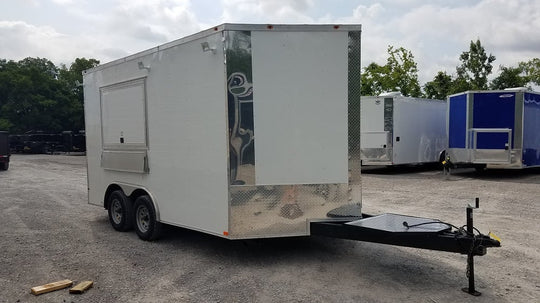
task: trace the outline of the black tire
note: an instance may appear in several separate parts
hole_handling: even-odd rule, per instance
[[[486,165],[476,165],[478,166],[474,166],[475,172],[478,174],[484,173],[486,170]]]
[[[139,197],[135,200],[133,218],[135,230],[140,239],[147,241],[152,241],[158,239],[161,233],[162,225],[156,218],[156,212],[154,208],[153,204],[149,196],[144,195]]]
[[[0,164],[0,170],[8,170],[9,166],[9,162],[4,162]]]
[[[52,154],[51,149],[51,148],[48,144],[44,144],[42,148],[42,153],[45,154]]]
[[[108,199],[108,212],[109,220],[113,228],[118,231],[127,231],[131,229],[133,225],[132,221],[133,215],[133,204],[130,198],[125,195],[124,192],[120,190],[116,190],[111,193]]]

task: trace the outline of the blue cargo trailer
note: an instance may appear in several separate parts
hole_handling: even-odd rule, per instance
[[[448,157],[453,164],[464,164],[482,168],[524,168],[540,166],[540,93],[521,89],[506,89],[508,90],[484,91],[469,91],[449,96],[447,106]]]

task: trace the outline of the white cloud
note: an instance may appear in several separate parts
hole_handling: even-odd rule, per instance
[[[310,17],[306,14],[313,5],[313,1],[308,0],[222,0],[223,10],[222,18],[223,22],[263,23],[311,23],[315,21]]]
[[[35,26],[22,21],[0,21],[0,52],[3,58],[17,61],[29,57],[35,57],[46,58],[58,65],[62,63],[68,65],[77,57],[95,58],[106,61],[128,55],[126,51],[121,48],[114,49],[109,47],[102,50],[102,41],[97,37],[72,36],[60,33],[50,26]],[[108,42],[105,44],[114,45]]]
[[[105,20],[106,30],[110,33],[123,37],[130,37],[154,43],[163,43],[195,32],[201,29],[196,17],[190,10],[190,2],[186,0],[182,1],[160,0],[121,0],[117,6],[112,8],[112,13],[107,15]]]
[[[53,0],[51,1],[57,4],[62,5],[63,5],[75,3],[74,2],[73,0]]]
[[[422,0],[405,0],[397,2],[392,0],[358,1],[356,5],[346,0],[339,0],[335,3],[321,0],[223,0],[219,2],[208,0],[117,0],[113,1],[97,0],[90,1],[52,0],[48,2],[33,0],[22,0],[9,3],[10,15],[6,10],[0,11],[0,20],[12,20],[0,22],[0,52],[3,58],[18,60],[28,56],[49,58],[56,63],[70,63],[74,58],[82,56],[96,58],[104,62],[153,47],[162,43],[177,39],[223,22],[256,23],[362,23],[362,61],[364,66],[374,61],[381,64],[386,62],[388,45],[401,46],[412,51],[419,66],[420,82],[430,81],[440,69],[454,74],[460,53],[468,49],[470,41],[479,38],[487,51],[496,54],[495,69],[501,64],[508,66],[533,57],[540,57],[540,2],[531,0],[435,0],[427,2]],[[201,19],[217,24],[204,24]]]
[[[361,20],[366,19],[372,21],[373,21],[377,18],[381,17],[382,18],[385,10],[383,6],[379,3],[376,3],[369,6],[360,5],[353,10],[353,13],[352,18],[355,20]]]
[[[60,50],[57,46],[66,42],[66,37],[55,31],[52,27],[46,26],[39,27],[28,24],[22,21],[0,21],[0,52],[6,58],[21,59],[30,56],[51,58],[56,56]]]
[[[390,28],[396,29],[403,38],[400,39],[404,46],[410,48],[419,62],[419,66],[423,82],[431,80],[440,67],[450,73],[455,72],[455,66],[459,64],[459,56],[461,52],[468,50],[470,41],[480,39],[487,52],[494,54],[497,58],[493,65],[503,64],[507,66],[516,64],[525,57],[537,56],[540,51],[540,37],[538,33],[540,26],[540,3],[526,0],[517,1],[491,0],[484,0],[470,6],[450,7],[443,6],[425,5],[417,7],[390,23]],[[451,56],[455,60],[448,60]]]
[[[389,32],[386,25],[390,17],[388,14],[388,10],[382,3],[374,3],[370,5],[359,5],[352,9],[349,16],[341,17],[325,21],[330,23],[334,22],[339,23],[353,23],[362,25],[362,66],[366,66],[372,62],[375,62],[379,64],[385,64],[387,57],[387,49],[388,45],[397,45],[389,37]]]
[[[25,5],[32,7],[39,7],[40,5],[40,4],[39,0],[21,0],[21,2],[24,6]]]
[[[351,13],[349,17],[336,18],[335,21],[361,23],[363,28],[362,39],[362,61],[364,67],[372,61],[383,65],[387,56],[386,50],[388,45],[401,46],[412,51],[418,64],[420,83],[431,81],[438,71],[443,70],[451,74],[455,72],[455,68],[459,63],[459,55],[464,51],[468,50],[470,41],[480,39],[487,52],[495,55],[497,59],[494,63],[494,67],[503,64],[507,66],[516,64],[526,58],[538,57],[540,53],[540,2],[525,0],[508,1],[500,0],[465,1],[423,1],[411,0],[397,3],[387,0],[383,0],[369,5],[358,5]]]
[[[55,11],[55,14],[65,15],[69,19],[77,22],[74,26],[81,28],[75,32],[68,26],[40,26],[41,20],[21,21],[0,21],[0,52],[3,58],[18,60],[28,56],[37,57],[45,57],[56,63],[70,64],[74,58],[84,56],[98,59],[105,62],[153,47],[160,44],[183,37],[201,30],[201,25],[190,9],[190,0],[120,0],[105,9],[98,3],[93,11],[90,6],[79,3]],[[68,4],[68,0],[53,0],[60,4]],[[41,16],[46,16],[48,12],[44,11]],[[28,7],[29,2],[24,5],[23,9]]]

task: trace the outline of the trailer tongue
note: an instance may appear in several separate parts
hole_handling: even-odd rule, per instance
[[[364,214],[358,220],[358,214],[353,213],[349,216],[343,216],[343,213],[331,221],[315,221],[310,223],[311,235],[323,236],[392,245],[425,249],[458,253],[467,255],[467,273],[469,285],[462,290],[474,296],[480,296],[480,292],[476,291],[474,279],[474,256],[484,256],[487,252],[487,248],[501,246],[499,241],[478,232],[474,233],[475,229],[473,225],[473,209],[479,207],[479,201],[477,197],[475,207],[467,206],[467,224],[459,228],[448,223],[435,219],[417,217],[387,213],[375,216]],[[336,216],[331,212],[328,216]]]

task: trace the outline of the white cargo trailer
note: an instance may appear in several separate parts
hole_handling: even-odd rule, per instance
[[[447,143],[446,124],[446,102],[441,100],[424,99],[420,98],[405,97],[398,92],[383,94],[379,96],[362,96],[361,101],[361,155],[362,165],[388,165],[421,164],[440,161],[444,158],[444,151]]]
[[[94,68],[84,72],[85,113],[87,144],[89,203],[103,206],[108,210],[111,223],[116,230],[127,230],[133,225],[141,239],[154,239],[162,222],[232,239],[309,235],[309,221],[327,217],[328,212],[346,204],[359,204],[361,200],[359,148],[360,44],[360,25],[264,25],[224,24],[191,36],[150,49]]]

